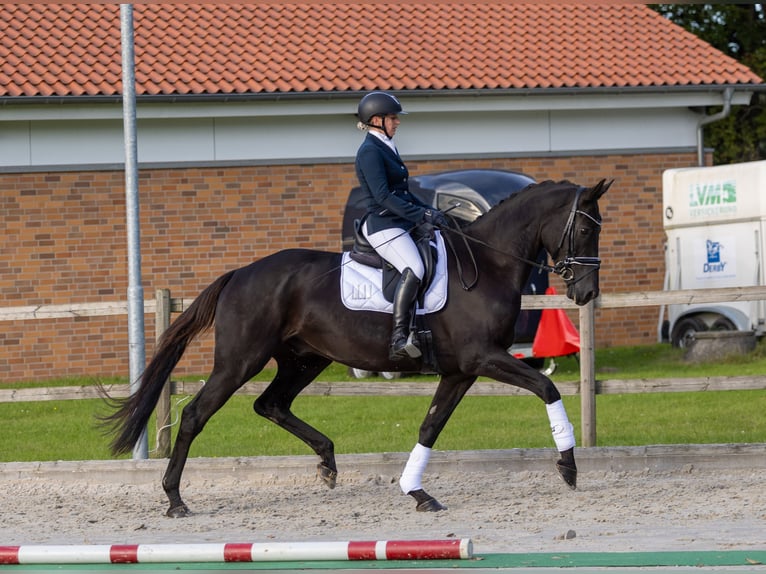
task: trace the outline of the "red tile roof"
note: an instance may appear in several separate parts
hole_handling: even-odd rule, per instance
[[[758,84],[763,81],[746,67],[642,5],[584,5],[492,3],[414,2],[332,4],[323,2],[288,4],[136,4],[134,14],[137,95],[300,93],[375,90],[476,90],[566,88],[603,88],[737,84]],[[99,96],[121,94],[120,10],[116,4],[4,4],[0,5],[0,96]]]

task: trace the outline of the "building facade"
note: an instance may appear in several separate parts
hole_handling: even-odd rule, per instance
[[[306,17],[319,22],[326,7],[269,6],[256,8],[224,6],[189,15],[187,5],[137,7],[137,117],[142,275],[146,298],[153,298],[155,289],[169,288],[173,297],[192,298],[221,273],[283,248],[304,247],[336,251],[340,248],[342,214],[348,192],[356,184],[352,159],[362,136],[355,128],[356,101],[369,89],[388,89],[398,94],[407,112],[396,141],[413,174],[463,168],[491,168],[521,171],[537,179],[567,179],[589,186],[604,178],[616,180],[603,202],[601,287],[606,292],[661,290],[664,276],[664,238],[661,213],[661,182],[664,169],[697,165],[707,107],[746,104],[761,80],[702,42],[666,22],[644,6],[593,8],[491,6],[491,16],[508,27],[532,25],[564,37],[583,37],[582,26],[624,26],[632,32],[627,47],[619,30],[581,46],[582,58],[564,58],[569,48],[550,42],[532,59],[530,43],[496,44],[462,62],[459,55],[486,40],[478,5],[423,6],[414,12],[399,2],[384,7],[398,18],[470,30],[442,57],[436,80],[425,74],[434,52],[413,51],[404,75],[391,77],[374,67],[376,51],[362,48],[369,37],[338,29],[335,58],[324,61],[306,33]],[[0,87],[0,210],[5,231],[0,260],[0,308],[126,300],[128,285],[124,159],[123,110],[114,62],[120,31],[115,29],[116,7],[24,8],[2,6],[5,37],[19,31],[14,48],[2,56],[17,70]],[[125,375],[128,361],[127,316],[2,321],[0,336],[5,360],[0,366],[0,381],[36,380],[71,375]],[[252,17],[270,22],[272,36],[292,37],[296,61],[277,64],[278,55],[239,61],[202,27],[214,17],[227,21],[229,34],[238,40],[236,24],[249,18],[250,55],[268,53],[268,39],[252,34]],[[597,311],[597,346],[655,343],[659,308]],[[60,65],[54,53],[46,76],[24,55],[44,58],[19,30],[34,30],[41,42],[46,37],[36,26],[44,18],[58,22],[63,32],[56,49],[78,57],[81,65]],[[212,360],[212,333],[190,348],[175,373],[206,375]],[[188,46],[168,38],[174,17],[187,27]],[[211,80],[217,56],[223,69],[252,82],[241,87],[222,73]],[[154,322],[147,316],[147,355],[151,355]],[[642,37],[667,40],[659,52]],[[402,56],[391,56],[392,66],[404,67]],[[88,38],[82,22],[94,22]],[[277,78],[256,76],[276,69]],[[500,58],[506,70],[489,67]],[[177,67],[171,55],[185,54]]]

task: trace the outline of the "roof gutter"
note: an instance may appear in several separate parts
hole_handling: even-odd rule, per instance
[[[710,124],[724,119],[730,115],[731,109],[731,103],[734,92],[733,88],[727,87],[723,93],[723,109],[719,112],[710,116],[706,116],[699,120],[697,127],[697,146],[698,166],[705,167],[704,138],[704,127]]]
[[[533,96],[556,95],[572,96],[585,95],[613,95],[691,92],[712,92],[711,85],[673,86],[574,87],[485,89],[434,89],[390,90],[399,96],[418,97],[512,96]],[[139,103],[176,103],[195,102],[224,103],[242,101],[274,101],[320,99],[328,100],[345,99],[358,99],[368,92],[363,91],[287,92],[231,93],[211,94],[137,94],[136,98]],[[94,104],[121,104],[123,98],[118,94],[110,95],[78,95],[20,96],[0,96],[0,106],[11,105]],[[741,91],[766,90],[766,84],[741,84],[736,86]],[[730,92],[729,104],[735,88],[727,85],[725,93]]]

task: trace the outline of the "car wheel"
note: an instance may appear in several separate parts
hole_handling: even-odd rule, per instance
[[[360,379],[371,377],[374,375],[374,372],[360,369],[353,368],[349,368],[349,374],[355,378]]]
[[[687,348],[692,342],[696,333],[707,331],[707,326],[701,319],[694,317],[687,317],[680,320],[674,327],[671,341],[673,346],[681,348]]]
[[[546,376],[550,376],[554,374],[558,366],[556,362],[554,357],[551,357],[548,366],[544,368],[539,369],[542,374]]]
[[[401,378],[402,374],[401,372],[380,372],[380,375],[384,378],[390,380],[398,379]]]

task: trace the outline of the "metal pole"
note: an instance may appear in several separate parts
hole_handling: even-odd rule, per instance
[[[140,378],[145,366],[144,298],[141,274],[140,233],[136,123],[136,109],[133,20],[133,7],[129,4],[120,4],[122,58],[123,110],[125,161],[125,178],[129,281],[128,292],[129,352],[130,389],[132,393],[136,393],[140,386]],[[148,440],[145,428],[133,449],[133,459],[148,459]]]

